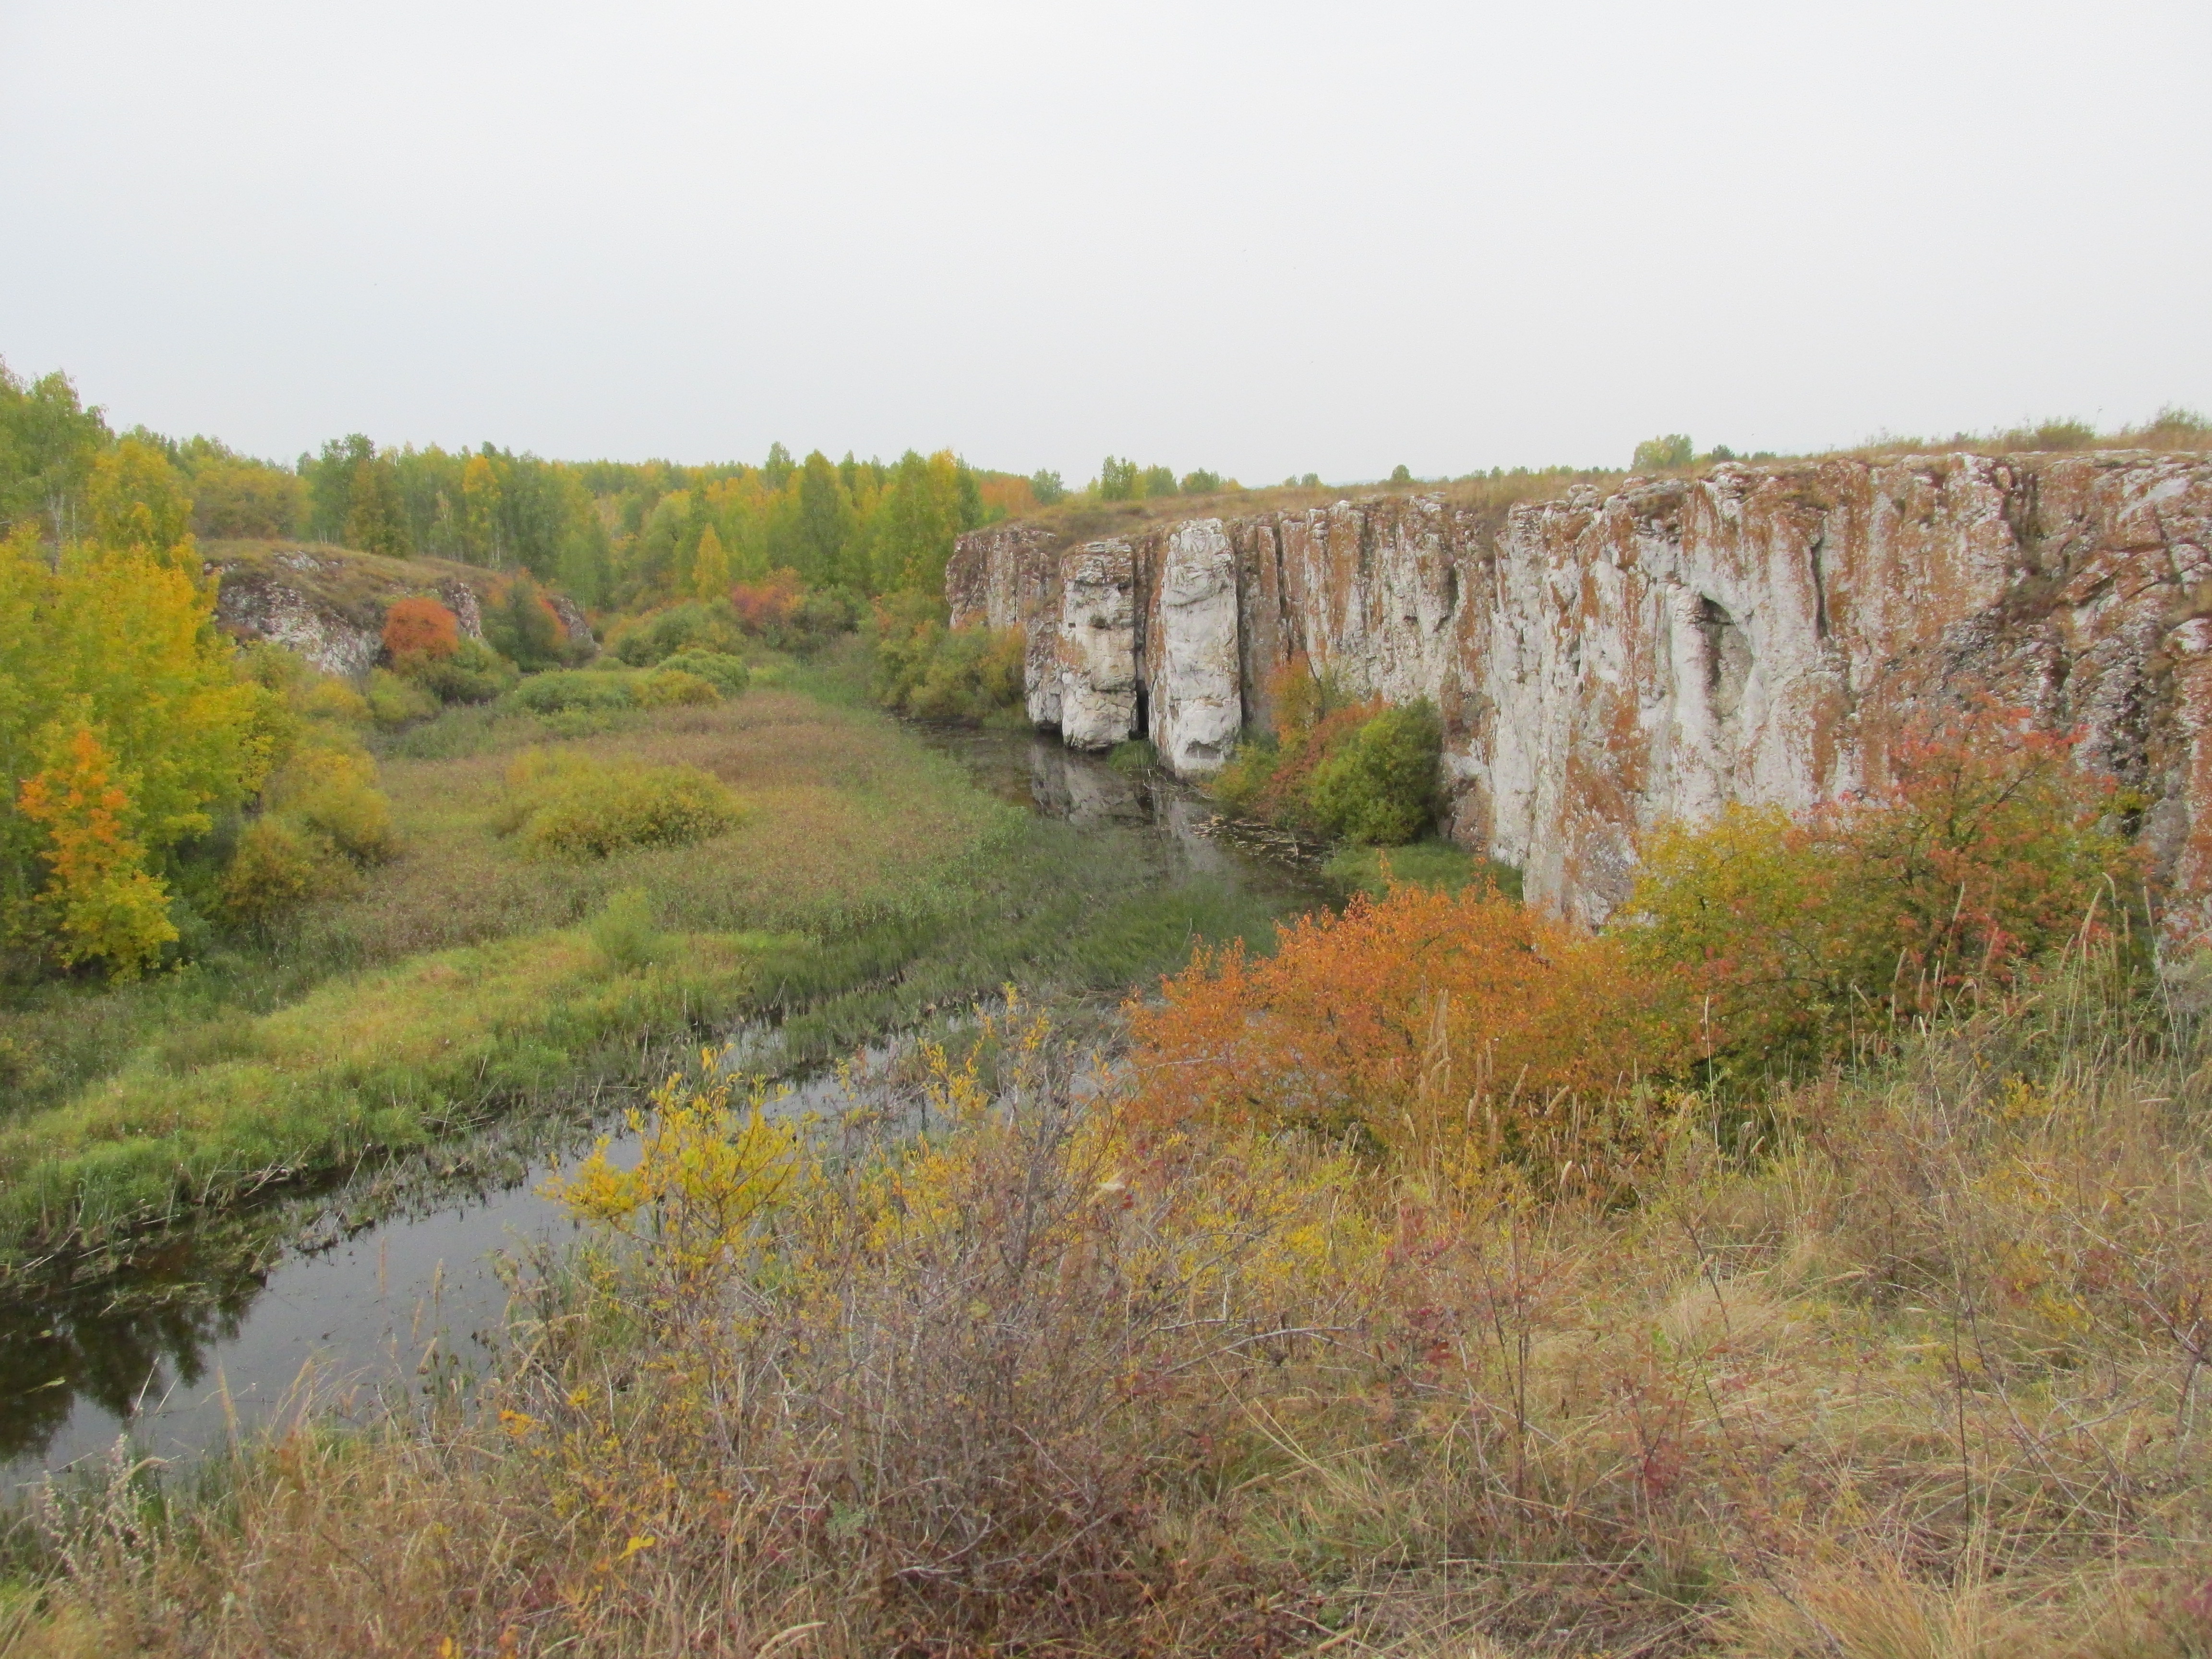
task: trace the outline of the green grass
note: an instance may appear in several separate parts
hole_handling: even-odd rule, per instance
[[[1378,898],[1384,895],[1391,883],[1432,887],[1453,893],[1485,875],[1507,896],[1517,900],[1521,896],[1521,872],[1514,867],[1480,858],[1448,842],[1432,839],[1398,847],[1345,846],[1324,866],[1324,874],[1346,894],[1361,890]]]
[[[712,1037],[750,1018],[778,1022],[786,1065],[826,1061],[884,1033],[957,1012],[1012,981],[1040,996],[1115,996],[1182,964],[1195,941],[1240,936],[1263,948],[1287,902],[1170,877],[1150,837],[1039,820],[977,789],[958,765],[867,705],[848,659],[782,665],[782,684],[717,706],[641,712],[562,744],[594,761],[701,769],[729,787],[743,813],[734,830],[693,847],[642,849],[577,864],[532,859],[497,832],[515,757],[552,739],[544,720],[455,709],[389,748],[382,771],[405,849],[350,898],[318,907],[265,948],[234,947],[136,987],[46,986],[0,1010],[0,1059],[28,1081],[0,1114],[0,1282],[46,1261],[114,1264],[173,1225],[341,1175],[368,1156],[432,1147],[501,1115],[570,1103],[611,1080],[629,1080],[672,1041]]]

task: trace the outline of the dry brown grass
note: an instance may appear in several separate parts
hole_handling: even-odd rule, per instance
[[[550,1285],[482,1411],[419,1410],[363,1437],[303,1434],[240,1460],[222,1500],[152,1515],[123,1483],[59,1518],[14,1645],[26,1654],[505,1653],[1634,1654],[1860,1659],[2183,1659],[2212,1651],[2212,1464],[2201,1402],[2212,1256],[2205,1054],[2106,987],[2077,981],[1928,1038],[1881,1075],[1783,1093],[1752,1128],[1689,1105],[1634,1206],[1609,1212],[1436,1190],[1313,1146],[1240,1139],[1145,1141],[1071,1086],[1065,1057],[1008,1043],[987,1109],[940,1083],[929,1151],[887,1137],[831,1165],[708,1295],[680,1296],[650,1249]]]

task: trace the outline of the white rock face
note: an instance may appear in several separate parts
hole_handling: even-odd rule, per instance
[[[1984,687],[2056,730],[2081,729],[2082,757],[2152,798],[2143,837],[2172,888],[2174,931],[2212,937],[2212,459],[2125,453],[2009,457],[1954,454],[1717,467],[1698,479],[1630,480],[1604,498],[1589,485],[1501,514],[1476,497],[1384,496],[1236,520],[1162,524],[1070,550],[1039,532],[1001,526],[963,538],[947,580],[956,619],[1018,621],[1055,636],[1048,670],[1031,653],[1031,712],[1079,747],[1106,747],[1136,727],[1140,684],[1164,762],[1180,773],[1210,770],[1242,721],[1266,725],[1268,676],[1300,657],[1392,703],[1428,697],[1442,716],[1450,834],[1522,870],[1527,894],[1585,921],[1601,921],[1629,893],[1640,836],[1662,819],[1706,817],[1732,800],[1803,810],[1887,781],[1893,744],[1963,690]]]
[[[1133,551],[1127,542],[1111,540],[1087,544],[1062,559],[1060,572],[1060,610],[1056,659],[1059,726],[1069,746],[1086,750],[1107,749],[1132,737],[1137,724],[1136,616]]]
[[[1147,666],[1152,668],[1151,734],[1164,765],[1178,776],[1197,775],[1216,770],[1226,761],[1243,724],[1237,580],[1233,548],[1220,520],[1205,519],[1177,526],[1168,538],[1155,617],[1148,636]]]

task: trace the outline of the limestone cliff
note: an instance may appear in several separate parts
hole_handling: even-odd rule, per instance
[[[956,622],[1027,628],[1030,714],[1083,748],[1150,734],[1175,770],[1199,774],[1220,763],[1241,725],[1264,725],[1266,676],[1298,651],[1392,701],[1431,697],[1445,720],[1450,832],[1523,870],[1528,893],[1595,921],[1626,894],[1638,832],[1662,817],[1707,815],[1731,799],[1805,808],[1881,780],[1899,720],[1917,704],[1978,683],[2086,735],[2087,757],[2157,799],[2145,829],[2160,866],[2185,896],[2212,891],[2212,459],[2117,453],[1995,458],[1969,454],[1717,467],[1698,479],[1638,480],[1492,514],[1445,495],[1378,495],[1304,509],[1156,524],[1128,534],[1080,544],[1033,526],[998,526],[963,538],[946,580]]]

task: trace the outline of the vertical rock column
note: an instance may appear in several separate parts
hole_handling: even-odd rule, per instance
[[[1242,704],[1237,580],[1233,547],[1220,519],[1206,519],[1177,526],[1168,541],[1158,599],[1158,613],[1147,639],[1146,677],[1152,687],[1152,733],[1163,763],[1174,775],[1187,776],[1216,771],[1227,759],[1241,726]]]
[[[1055,659],[1059,724],[1067,746],[1088,750],[1107,749],[1129,738],[1136,729],[1138,681],[1135,647],[1134,559],[1130,544],[1119,539],[1087,544],[1063,556],[1060,572],[1061,610]]]

